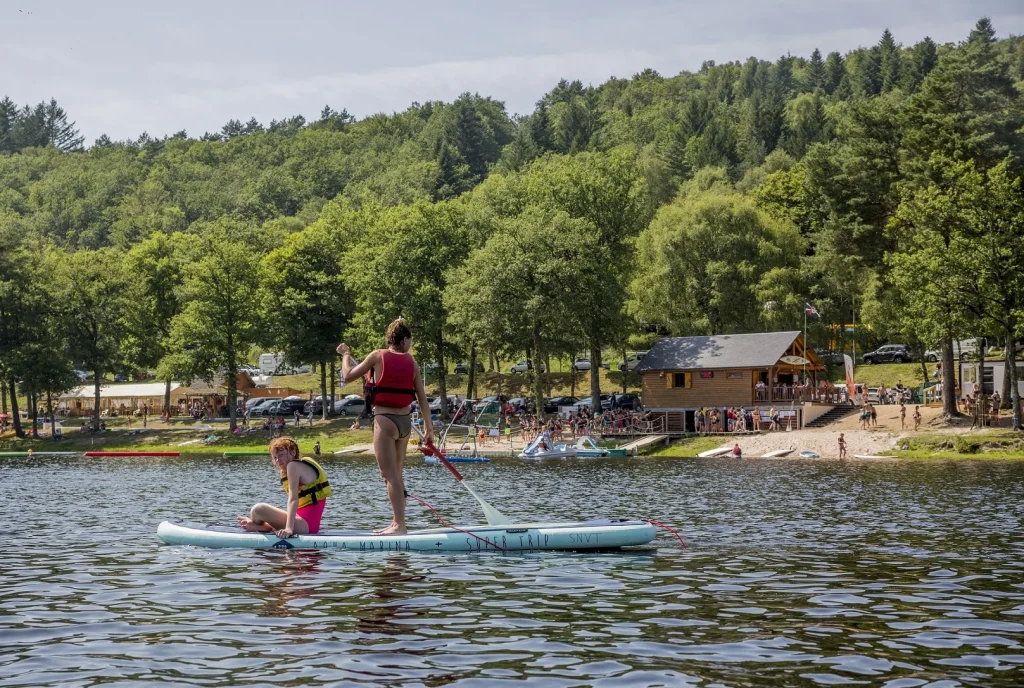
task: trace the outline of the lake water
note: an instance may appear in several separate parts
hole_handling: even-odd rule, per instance
[[[255,501],[284,501],[269,459],[182,458],[178,459],[0,459],[0,508],[5,544],[0,561],[0,685],[286,685],[631,686],[829,684],[1021,686],[1024,676],[1024,463],[820,463],[796,461],[637,459],[546,464],[506,461],[463,468],[479,492],[512,517],[558,519],[643,516],[678,525],[690,549],[665,534],[651,550],[619,553],[415,554],[206,550],[162,545],[154,534],[160,520],[179,518],[226,525]],[[324,526],[377,527],[389,521],[384,489],[371,459],[342,457],[324,460],[336,492],[328,504]],[[409,490],[460,522],[480,522],[479,510],[443,468],[412,462],[406,471]],[[437,524],[424,508],[410,506],[413,527]]]

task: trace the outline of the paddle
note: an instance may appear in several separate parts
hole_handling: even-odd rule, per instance
[[[466,488],[469,492],[480,504],[484,512],[488,525],[507,525],[512,524],[511,520],[480,497],[464,479],[460,473],[446,458],[443,452],[430,443],[420,445],[419,450],[426,455],[435,457],[452,473],[461,486]],[[418,435],[422,438],[419,428],[413,425]]]

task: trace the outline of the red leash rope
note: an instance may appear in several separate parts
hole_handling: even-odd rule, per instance
[[[506,549],[471,532],[451,525],[443,518],[437,510],[424,500],[415,495],[407,493],[407,496],[412,498],[428,508],[432,512],[445,527],[467,534],[483,542],[490,547],[497,549],[501,551],[506,551]]]
[[[677,530],[656,520],[648,519],[647,522],[655,526],[666,530],[673,534],[679,541],[684,549],[687,549],[687,545],[679,534]]]

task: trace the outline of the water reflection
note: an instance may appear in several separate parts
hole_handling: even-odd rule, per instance
[[[396,634],[409,632],[415,629],[396,625],[393,620],[400,618],[411,619],[416,616],[416,610],[402,603],[406,598],[406,594],[398,588],[403,584],[414,584],[425,579],[423,576],[410,573],[410,555],[400,553],[385,555],[386,559],[381,567],[373,567],[368,570],[355,575],[356,580],[368,587],[367,593],[362,596],[363,604],[355,610],[356,623],[354,627],[357,632],[371,635],[378,634]]]

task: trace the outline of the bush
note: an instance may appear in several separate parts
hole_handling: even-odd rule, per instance
[[[977,454],[981,446],[980,441],[965,437],[956,437],[954,445],[957,453],[964,454]]]

